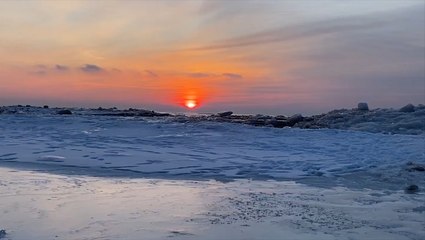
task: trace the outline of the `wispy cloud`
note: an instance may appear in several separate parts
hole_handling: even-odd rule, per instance
[[[243,78],[243,76],[239,74],[233,73],[226,73],[222,74],[222,75],[228,78],[235,79],[239,79]]]
[[[42,64],[36,64],[38,65],[33,65],[28,72],[29,74],[38,76],[42,76],[47,75],[48,71],[48,67],[46,65]]]
[[[194,72],[196,73],[191,73],[187,74],[191,77],[196,78],[204,78],[214,76],[213,74],[206,73],[200,72]]]
[[[158,74],[151,70],[145,70],[144,72],[150,77],[156,78],[157,76],[158,78]]]
[[[58,71],[65,71],[69,70],[69,67],[64,65],[62,65],[58,64],[54,66],[54,69]]]
[[[104,69],[96,65],[92,64],[86,64],[80,68],[83,71],[87,73],[96,73],[104,71]]]
[[[292,41],[298,41],[328,35],[365,30],[374,29],[388,25],[397,20],[392,17],[395,15],[400,15],[413,10],[417,10],[417,8],[407,8],[401,10],[379,13],[358,15],[354,16],[334,18],[313,22],[304,23],[296,25],[286,26],[245,35],[243,36],[222,40],[211,44],[187,49],[185,50],[194,50],[198,51],[207,50],[216,50],[234,48],[265,44],[277,42]]]

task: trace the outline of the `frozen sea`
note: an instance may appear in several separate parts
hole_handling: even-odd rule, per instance
[[[209,122],[177,122],[170,118],[142,118],[77,115],[48,115],[9,114],[0,116],[0,227],[6,231],[5,239],[399,239],[425,239],[425,173],[421,171],[409,171],[409,162],[422,166],[425,162],[425,135],[384,134],[330,129],[308,130],[304,129],[256,127],[238,124]],[[412,184],[419,186],[419,192],[407,195],[403,189]]]

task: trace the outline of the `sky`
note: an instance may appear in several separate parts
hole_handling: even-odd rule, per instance
[[[190,106],[197,112],[215,112],[229,110],[239,113],[287,114],[301,113],[308,114],[324,112],[334,109],[355,107],[358,102],[368,102],[370,108],[400,107],[408,103],[425,104],[425,0],[359,0],[241,1],[235,0],[193,1],[99,1],[23,1],[1,0],[0,5],[0,105],[26,104],[55,106],[140,108],[182,113]]]

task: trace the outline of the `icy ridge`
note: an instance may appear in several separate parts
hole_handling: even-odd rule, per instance
[[[199,114],[190,116],[179,114],[161,113],[149,110],[131,108],[124,110],[120,110],[116,108],[98,108],[94,109],[74,108],[65,109],[63,108],[36,107],[28,105],[26,106],[8,106],[0,107],[0,114],[7,115],[14,114],[23,115],[27,114],[34,115],[92,115],[100,117],[110,116],[111,117],[117,117],[153,118],[166,121],[185,122],[222,122],[246,124],[256,126],[282,128],[287,127],[307,129],[319,129],[324,128],[363,131],[375,133],[398,134],[421,135],[425,134],[425,106],[421,104],[416,106],[409,104],[399,109],[375,109],[369,110],[368,105],[364,106],[365,103],[360,103],[358,108],[334,110],[327,113],[305,117],[300,114],[289,116],[277,115],[279,116],[259,115],[237,115],[230,111],[214,114]]]

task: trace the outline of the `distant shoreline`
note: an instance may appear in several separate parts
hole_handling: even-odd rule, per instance
[[[274,116],[270,115],[255,114],[235,114],[231,111],[223,112],[212,114],[197,114],[189,115],[158,112],[150,110],[130,108],[122,110],[115,108],[62,108],[58,107],[52,108],[46,106],[17,105],[0,107],[0,115],[11,114],[36,114],[59,115],[82,115],[105,116],[128,117],[166,118],[182,123],[207,121],[212,122],[217,122],[236,123],[262,127],[268,127],[281,128],[290,127],[306,129],[319,129],[323,128],[334,129],[355,130],[375,133],[420,135],[425,133],[425,105],[420,104],[415,106],[410,103],[399,109],[369,109],[367,103],[359,103],[357,108],[333,110],[327,113],[308,116],[297,114],[290,116],[278,115]]]

